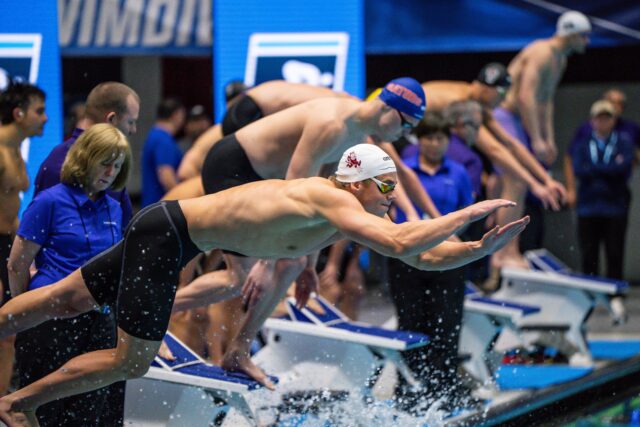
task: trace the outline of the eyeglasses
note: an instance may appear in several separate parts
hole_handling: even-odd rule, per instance
[[[412,129],[414,128],[414,125],[405,119],[401,112],[399,110],[395,109],[399,116],[401,121],[401,124],[402,128],[411,130]]]
[[[397,184],[398,183],[389,183],[381,181],[373,177],[372,176],[371,180],[375,183],[379,190],[382,194],[386,194],[392,192],[395,188]]]

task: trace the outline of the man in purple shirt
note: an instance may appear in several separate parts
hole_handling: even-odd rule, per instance
[[[70,138],[55,147],[41,165],[35,180],[35,186],[34,197],[41,191],[60,183],[60,173],[65,157],[71,146],[84,130],[97,123],[109,123],[121,130],[126,136],[135,135],[140,106],[140,99],[137,93],[127,85],[117,82],[105,82],[97,85],[87,96],[85,117],[79,121]],[[128,192],[125,189],[121,191],[108,191],[109,195],[119,203],[122,209],[122,225],[124,229],[132,216],[132,206]]]

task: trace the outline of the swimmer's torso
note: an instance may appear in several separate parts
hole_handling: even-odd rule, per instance
[[[252,183],[200,198],[180,201],[180,205],[189,225],[189,233],[195,244],[202,250],[220,248],[262,258],[285,258],[302,256],[333,243],[339,238],[335,228],[313,208],[314,204],[309,202],[308,185],[300,185],[309,180],[278,181],[271,180]],[[318,178],[318,185],[326,185],[328,190],[336,188],[328,181]]]
[[[325,142],[331,142],[331,149],[322,163],[337,161],[345,149],[353,145],[365,142],[367,136],[349,129],[343,124],[358,109],[359,101],[345,98],[323,98],[303,103],[266,117],[255,122],[237,131],[235,135],[248,157],[256,173],[264,179],[284,179],[293,154],[305,131],[324,123],[337,126],[344,126],[344,131],[337,137]],[[306,143],[321,143],[317,139]]]
[[[558,50],[553,48],[549,40],[539,40],[532,43],[520,52],[511,62],[508,68],[509,73],[512,78],[512,85],[502,105],[506,109],[518,113],[518,106],[517,97],[521,87],[523,75],[527,67],[536,67],[539,81],[535,95],[537,101],[541,104],[551,101],[554,96],[556,88],[565,70],[567,61],[565,56]]]
[[[16,231],[18,214],[20,206],[20,200],[19,193],[28,189],[29,183],[24,162],[18,149],[13,148],[0,145],[0,234],[11,234]]]
[[[303,84],[292,83],[280,80],[276,80],[263,83],[249,90],[247,93],[256,103],[260,108],[264,116],[267,116],[310,100],[325,97],[337,97],[341,95],[328,88]]]
[[[453,102],[460,101],[465,101],[469,99],[470,85],[469,83],[456,81],[430,81],[422,84],[427,101],[427,111],[442,111]]]

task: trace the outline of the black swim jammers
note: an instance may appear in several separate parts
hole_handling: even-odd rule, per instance
[[[261,119],[264,115],[261,109],[253,99],[248,95],[244,94],[239,96],[239,99],[231,103],[222,121],[222,130],[223,136],[231,135],[238,130],[257,120]]]
[[[238,142],[234,134],[225,137],[213,146],[209,151],[203,164],[202,175],[203,188],[206,194],[211,194],[237,186],[252,182],[263,180],[255,171],[246,153],[243,148]]]
[[[81,273],[86,285],[96,302],[101,305],[110,305],[116,309],[118,327],[136,338],[154,341],[161,341],[167,329],[181,270],[185,264],[201,252],[189,236],[186,220],[177,201],[161,201],[145,208],[134,217],[125,231],[124,239],[111,248],[94,257],[81,268]]]

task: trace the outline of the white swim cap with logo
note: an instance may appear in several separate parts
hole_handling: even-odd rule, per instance
[[[343,154],[335,174],[337,181],[345,183],[357,182],[372,178],[379,175],[396,172],[396,167],[392,159],[382,149],[375,145],[371,144],[359,144],[347,149]]]

